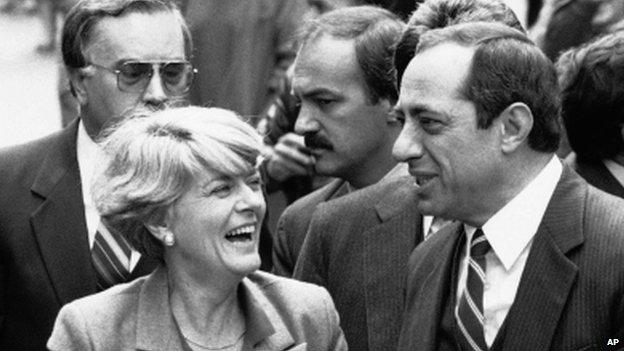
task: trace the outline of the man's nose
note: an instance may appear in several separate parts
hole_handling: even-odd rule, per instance
[[[165,91],[163,84],[162,78],[159,71],[159,67],[154,67],[154,72],[143,95],[144,102],[159,105],[167,101],[169,97]]]
[[[422,157],[424,152],[420,132],[412,126],[406,123],[394,144],[392,152],[394,158],[400,162],[405,162],[410,159]]]
[[[314,112],[307,106],[303,104],[297,117],[294,128],[295,133],[302,135],[309,133],[318,131],[320,129],[320,125],[314,116]]]

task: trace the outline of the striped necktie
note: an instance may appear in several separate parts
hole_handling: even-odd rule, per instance
[[[127,282],[130,277],[130,266],[131,246],[125,238],[121,234],[114,230],[109,230],[101,221],[96,233],[92,251],[92,260],[96,273],[98,291],[104,290],[116,284]]]
[[[482,230],[478,229],[473,236],[470,246],[470,253],[469,262],[467,270],[467,277],[465,289],[461,295],[456,313],[456,318],[460,333],[458,338],[464,350],[470,350],[479,351],[488,349],[484,336],[483,291],[485,280],[486,261],[485,256],[490,248],[490,245],[484,235]]]

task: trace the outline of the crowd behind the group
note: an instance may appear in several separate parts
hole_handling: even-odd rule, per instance
[[[59,87],[64,129],[41,139],[0,150],[0,350],[561,350],[618,350],[624,340],[624,35],[624,2],[620,0],[528,0],[526,18],[519,18],[503,0],[227,0],[83,0],[50,2],[55,24],[57,11],[65,12],[59,46],[63,60]],[[32,3],[10,0],[1,11],[12,12]],[[274,193],[283,193],[288,204],[284,211],[271,202]],[[37,50],[56,51],[55,34]]]

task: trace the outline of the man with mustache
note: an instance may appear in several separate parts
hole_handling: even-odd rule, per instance
[[[274,272],[281,275],[291,276],[313,212],[317,204],[375,183],[389,174],[397,163],[391,156],[392,145],[398,134],[400,127],[395,120],[391,109],[397,97],[395,78],[392,63],[392,46],[399,37],[404,25],[400,19],[387,10],[368,6],[344,8],[329,12],[309,22],[304,30],[303,40],[294,64],[293,92],[300,100],[300,112],[295,123],[295,132],[304,136],[305,147],[300,150],[310,161],[310,166],[316,174],[338,178],[327,185],[300,199],[286,209],[279,220],[274,247]]]
[[[96,141],[99,133],[127,113],[137,109],[161,109],[167,104],[184,98],[192,80],[193,69],[188,60],[192,51],[190,33],[178,9],[172,2],[158,0],[87,0],[79,3],[68,14],[63,28],[62,52],[65,65],[69,73],[72,91],[80,104],[80,118],[61,131],[27,144],[10,147],[0,151],[0,276],[0,350],[43,350],[60,307],[73,300],[150,272],[156,263],[141,256],[102,224],[90,196],[91,176],[101,153]]]

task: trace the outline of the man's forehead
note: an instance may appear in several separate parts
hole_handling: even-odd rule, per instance
[[[347,65],[357,63],[355,59],[355,40],[335,37],[331,35],[323,33],[319,33],[306,41],[300,48],[296,56],[295,63],[295,72],[300,69],[310,65],[320,65],[327,63],[330,65]]]
[[[353,40],[335,38],[327,35],[323,35],[305,44],[299,51],[295,60],[294,67],[293,87],[299,86],[303,83],[327,83],[333,85],[343,84],[346,80],[353,81],[361,79],[364,84],[359,65],[356,60],[354,44]]]
[[[114,60],[181,59],[185,58],[184,38],[181,24],[172,12],[159,11],[154,13],[131,13],[118,17],[103,17],[95,26],[86,50],[99,57]]]
[[[470,69],[474,52],[474,48],[467,47],[452,43],[444,43],[425,50],[415,55],[407,66],[401,82],[401,90],[418,90],[440,88],[450,88],[463,81]]]

